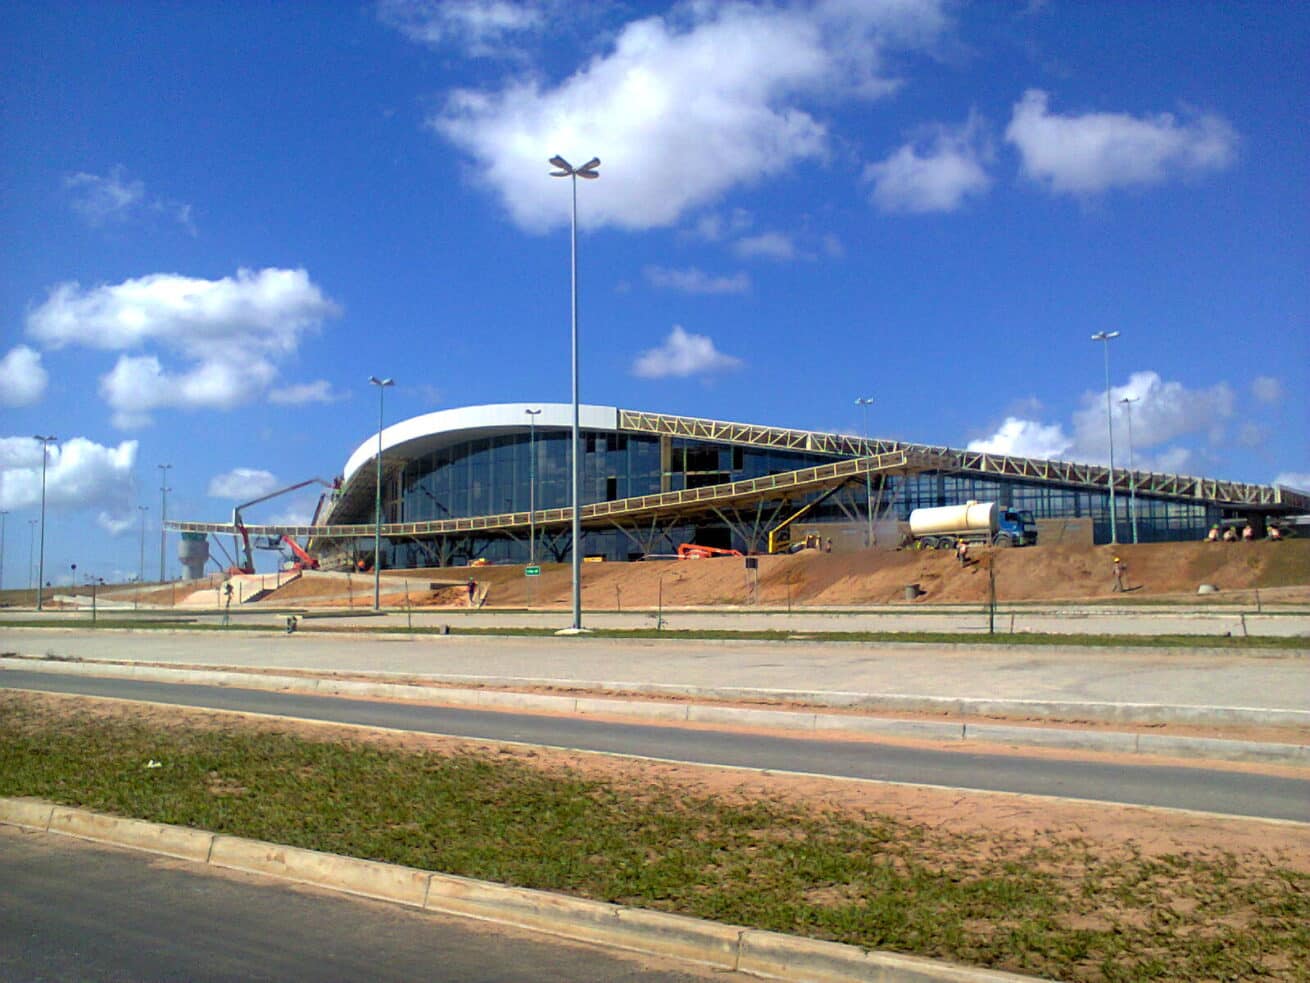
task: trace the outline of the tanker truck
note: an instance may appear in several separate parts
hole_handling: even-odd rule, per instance
[[[963,505],[915,509],[909,515],[910,533],[916,548],[929,549],[954,549],[961,540],[972,544],[988,544],[1000,547],[1036,545],[1038,528],[1031,512],[1003,508],[993,502],[982,503],[971,501]]]

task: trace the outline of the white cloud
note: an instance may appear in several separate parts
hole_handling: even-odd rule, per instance
[[[280,386],[270,389],[268,393],[268,402],[280,405],[299,405],[309,403],[331,403],[343,398],[341,394],[334,391],[327,380],[317,380],[309,383]]]
[[[680,325],[675,325],[662,346],[642,352],[636,359],[632,368],[633,375],[643,378],[657,379],[671,377],[683,377],[735,369],[741,366],[741,360],[717,351],[710,337],[686,332]]]
[[[71,195],[71,206],[91,227],[99,227],[114,223],[128,222],[148,213],[161,215],[181,225],[188,231],[195,234],[190,205],[156,197],[148,197],[143,181],[127,179],[123,166],[116,166],[105,176],[80,172],[65,178],[64,185]]]
[[[1005,138],[1017,147],[1023,159],[1023,171],[1028,177],[1055,192],[1089,195],[1115,187],[1158,184],[1174,176],[1224,169],[1233,162],[1239,137],[1228,122],[1214,114],[1193,114],[1182,122],[1169,112],[1141,118],[1124,113],[1089,113],[1079,116],[1064,116],[1048,113],[1048,94],[1035,89],[1027,91],[1015,107]]]
[[[1276,377],[1260,376],[1254,379],[1251,386],[1252,393],[1256,400],[1262,403],[1271,404],[1278,402],[1282,398],[1283,392],[1281,382]]]
[[[1059,424],[1045,425],[1034,421],[1008,417],[996,432],[986,439],[972,441],[967,444],[967,450],[993,454],[1044,459],[1061,458],[1073,445],[1073,440],[1066,435]]]
[[[138,448],[137,441],[123,441],[115,447],[99,445],[81,436],[49,445],[46,463],[46,507],[55,511],[100,508],[108,520],[116,521],[133,515],[135,498],[133,474]],[[0,509],[13,510],[39,507],[41,498],[42,463],[41,443],[28,437],[0,437]]]
[[[957,128],[934,127],[931,138],[918,144],[907,143],[881,162],[867,165],[863,178],[873,184],[872,202],[882,211],[916,213],[955,211],[967,196],[983,194],[992,184],[983,166],[989,155],[980,117],[971,116],[968,122]]]
[[[1177,381],[1165,382],[1155,371],[1134,372],[1125,386],[1111,386],[1117,464],[1127,461],[1128,411],[1120,401],[1126,397],[1136,399],[1131,405],[1132,438],[1134,449],[1149,449],[1186,436],[1201,435],[1210,443],[1218,443],[1222,438],[1223,427],[1234,411],[1234,394],[1227,384],[1221,383],[1206,389],[1189,389]],[[1081,407],[1073,415],[1075,441],[1080,459],[1108,460],[1108,434],[1104,392],[1084,394]]]
[[[273,491],[278,487],[278,479],[271,472],[264,470],[238,467],[224,473],[216,475],[209,480],[207,493],[210,497],[238,501],[250,500]]]
[[[751,227],[754,221],[753,215],[745,209],[736,208],[727,214],[711,213],[701,216],[695,223],[693,229],[695,236],[710,242],[716,242],[742,234]]]
[[[531,74],[508,81],[500,91],[456,90],[429,125],[474,159],[470,174],[493,190],[519,226],[540,231],[568,221],[569,197],[564,188],[551,189],[545,160],[557,152],[577,165],[596,155],[603,161],[600,181],[589,182],[579,195],[579,220],[591,227],[607,225],[639,229],[673,224],[688,210],[714,201],[728,189],[784,173],[801,161],[821,160],[828,150],[828,131],[809,105],[829,107],[836,98],[881,96],[896,86],[882,71],[882,52],[890,46],[923,46],[946,26],[939,0],[897,0],[888,3],[810,2],[786,4],[688,3],[668,14],[630,22],[617,33],[611,48],[553,87]]]
[[[648,282],[654,286],[694,294],[739,294],[749,292],[751,285],[750,279],[743,271],[729,276],[717,276],[706,273],[698,268],[674,269],[651,265],[646,267],[643,272]]]
[[[505,47],[511,37],[542,28],[546,20],[544,4],[521,0],[380,0],[377,7],[379,18],[411,40],[432,46],[459,45],[476,57],[508,53]]]
[[[133,350],[156,344],[190,363],[180,370],[168,369],[156,354],[123,354],[100,382],[100,393],[113,411],[115,424],[121,427],[145,426],[153,411],[167,407],[229,409],[262,396],[277,376],[276,361],[297,351],[301,338],[340,310],[303,271],[270,268],[258,271],[239,270],[235,277],[207,280],[160,273],[84,290],[74,282],[56,286],[44,303],[27,316],[27,334],[52,349],[75,345],[105,350]]]
[[[40,353],[27,346],[18,344],[0,359],[0,406],[17,407],[31,405],[39,401],[45,393],[48,382],[48,373],[42,365]]]
[[[1273,484],[1292,488],[1303,491],[1310,491],[1310,472],[1282,472],[1275,476]]]
[[[753,258],[760,257],[783,261],[796,258],[797,250],[791,238],[781,233],[769,232],[737,240],[733,247],[734,253],[743,258]]]

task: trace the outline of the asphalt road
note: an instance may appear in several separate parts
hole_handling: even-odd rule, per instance
[[[0,826],[0,980],[149,981],[320,980],[373,982],[422,980],[491,983],[495,981],[557,981],[561,983],[680,983],[710,979],[665,962],[492,926],[304,888],[244,874],[221,874],[194,864]],[[712,979],[746,979],[737,973],[713,973]]]
[[[1310,780],[1200,767],[1177,767],[933,749],[863,741],[840,741],[678,727],[368,701],[220,687],[158,683],[8,670],[0,674],[0,686],[251,712],[464,737],[630,755],[675,761],[959,788],[1022,793],[1310,822]]]

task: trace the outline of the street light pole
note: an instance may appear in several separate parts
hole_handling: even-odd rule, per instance
[[[1119,401],[1125,408],[1127,418],[1128,430],[1130,501],[1129,511],[1133,544],[1139,543],[1137,514],[1135,503],[1135,477],[1133,455],[1133,445],[1131,404],[1139,400],[1139,397],[1124,397]]]
[[[535,409],[527,408],[524,413],[530,416],[530,449],[529,472],[530,494],[529,508],[530,520],[530,552],[529,565],[536,566],[535,547],[535,494],[536,472],[535,437],[535,425],[536,417],[543,411],[539,408]]]
[[[866,511],[867,517],[866,548],[872,547],[874,541],[871,486],[871,474],[866,470]],[[863,430],[862,435],[867,443],[868,435],[868,408],[875,400],[871,397],[857,397],[854,402],[863,409]]]
[[[35,435],[33,439],[41,442],[42,466],[40,529],[40,542],[38,566],[37,595],[36,609],[41,612],[43,603],[44,565],[44,536],[46,501],[46,484],[48,453],[48,445],[58,439],[54,435],[47,436]]]
[[[34,562],[34,548],[38,519],[28,519],[29,531],[29,553],[28,576],[28,590],[32,589],[33,584]]]
[[[548,161],[558,170],[550,172],[553,177],[570,177],[572,190],[571,219],[571,305],[572,417],[572,595],[573,621],[570,631],[574,633],[582,631],[581,614],[581,481],[578,336],[577,219],[576,178],[595,179],[599,176],[595,169],[601,164],[599,158],[593,158],[580,168],[575,168],[557,154]]]
[[[137,508],[140,514],[139,566],[138,575],[138,588],[136,594],[139,603],[139,598],[142,585],[144,581],[144,553],[146,518],[146,514],[148,511],[148,506],[138,504]]]
[[[376,458],[375,532],[375,538],[373,562],[374,570],[374,611],[380,611],[380,545],[382,518],[382,435],[384,416],[384,393],[386,388],[394,385],[394,379],[390,378],[380,379],[375,376],[370,376],[368,382],[378,388],[379,398],[379,413],[378,446]]]
[[[5,543],[5,522],[8,512],[0,509],[0,589],[3,589],[3,567]]]
[[[1092,335],[1091,340],[1103,342],[1104,347],[1107,423],[1109,443],[1109,478],[1108,482],[1110,529],[1111,544],[1117,545],[1117,531],[1114,480],[1114,455],[1112,413],[1112,398],[1110,386],[1109,351],[1109,342],[1121,335],[1119,331],[1108,332],[1102,331]]]
[[[166,529],[165,525],[167,513],[166,506],[168,488],[166,484],[167,470],[172,468],[172,464],[161,464],[157,466],[161,472],[161,530],[160,555],[160,572],[159,581],[162,585],[165,581],[166,543]]]

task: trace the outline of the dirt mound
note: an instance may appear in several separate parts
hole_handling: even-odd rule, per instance
[[[908,551],[827,554],[811,551],[791,556],[758,556],[758,574],[738,558],[583,565],[584,602],[591,608],[617,609],[758,604],[779,609],[791,605],[857,606],[866,604],[981,603],[988,597],[989,564],[994,563],[999,601],[1056,601],[1177,596],[1195,600],[1199,584],[1213,584],[1220,592],[1207,598],[1219,602],[1261,588],[1267,601],[1310,602],[1310,539],[1276,543],[1174,543],[1092,547],[1064,544],[995,551],[962,568],[950,552]],[[526,577],[522,566],[451,568],[382,573],[384,605],[412,607],[466,607],[466,579],[476,579],[486,607],[567,607],[571,602],[571,574],[569,564],[541,564],[541,576]],[[302,578],[271,594],[264,603],[346,607],[372,605],[373,576],[307,572]],[[1127,562],[1127,595],[1113,594],[1111,568],[1115,554]],[[906,586],[920,585],[916,602],[907,600]]]

